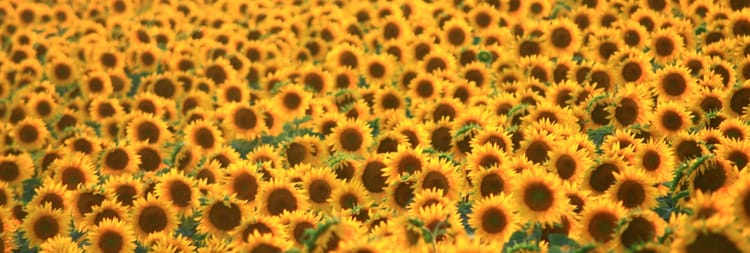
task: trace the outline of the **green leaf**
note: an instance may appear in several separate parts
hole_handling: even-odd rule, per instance
[[[480,125],[472,123],[473,124],[464,125],[460,128],[454,134],[452,138],[456,140],[462,139],[465,135],[472,133],[476,131],[480,131],[483,129]]]
[[[338,218],[330,218],[325,223],[319,224],[315,229],[308,229],[304,231],[306,239],[304,242],[305,247],[310,250],[314,248],[319,237],[329,230],[332,226],[339,223]]]
[[[554,233],[548,235],[548,238],[550,245],[559,246],[567,246],[575,248],[579,247],[579,244],[574,240],[563,234]]]

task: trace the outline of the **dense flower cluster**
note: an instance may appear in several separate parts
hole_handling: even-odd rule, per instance
[[[0,252],[587,252],[750,252],[750,132],[750,2],[738,0],[434,0],[283,0],[261,1],[229,0],[0,0]]]

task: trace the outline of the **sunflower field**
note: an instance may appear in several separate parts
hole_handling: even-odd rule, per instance
[[[214,252],[218,253],[389,252],[643,252],[750,252],[750,53],[750,0],[77,0],[1,0],[0,5],[0,252]]]

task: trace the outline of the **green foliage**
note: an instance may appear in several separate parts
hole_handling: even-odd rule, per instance
[[[591,140],[596,146],[598,150],[600,146],[601,146],[607,136],[611,135],[614,131],[614,126],[610,125],[606,125],[595,129],[589,129],[587,132],[589,140]]]
[[[338,218],[334,217],[335,218],[330,218],[313,229],[307,229],[305,232],[305,239],[303,244],[305,245],[306,249],[310,250],[314,249],[316,244],[317,240],[333,226],[340,222]]]

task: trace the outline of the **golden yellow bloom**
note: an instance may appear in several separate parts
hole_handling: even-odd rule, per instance
[[[133,230],[137,239],[143,242],[151,241],[157,234],[170,234],[177,226],[176,210],[163,199],[159,199],[151,195],[136,200],[131,214],[130,221],[133,226]]]
[[[508,195],[500,194],[484,198],[474,204],[472,213],[469,219],[469,223],[477,232],[477,233],[483,241],[499,241],[500,244],[504,243],[509,239],[511,234],[518,229],[520,220],[518,214],[512,211],[516,209],[511,197]]]
[[[102,222],[87,233],[88,240],[92,243],[86,248],[90,252],[130,252],[134,250],[136,246],[135,241],[135,237],[133,233],[133,229],[130,224],[118,219],[104,219]]]
[[[76,242],[73,242],[69,235],[57,235],[47,240],[39,246],[39,252],[44,253],[82,253],[84,252]],[[3,245],[7,249],[12,249],[12,245],[8,245],[7,243]]]
[[[517,180],[519,181],[513,191],[515,197],[515,201],[521,217],[525,219],[545,223],[550,223],[559,220],[562,215],[572,210],[572,206],[568,202],[563,192],[555,190],[561,187],[561,180],[541,169],[533,168],[522,172]]]
[[[61,210],[54,210],[50,204],[47,204],[40,207],[31,208],[28,212],[28,214],[23,220],[23,225],[24,237],[29,240],[30,245],[38,246],[48,240],[59,235],[67,235],[69,228],[69,217]]]

